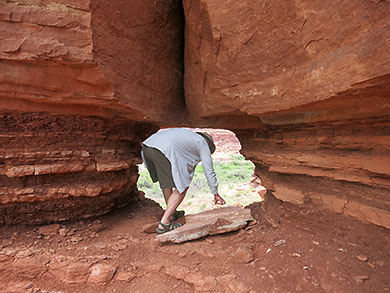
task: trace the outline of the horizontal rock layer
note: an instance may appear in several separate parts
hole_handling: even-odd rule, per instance
[[[248,130],[237,133],[243,145],[242,152],[256,164],[256,174],[262,179],[262,183],[280,199],[298,204],[303,204],[308,200],[325,206],[338,213],[344,213],[372,223],[390,228],[390,156],[390,117],[331,122],[321,122],[310,124],[283,126],[268,126],[266,130]]]
[[[72,115],[55,115],[43,113],[6,113],[2,112],[0,118],[0,225],[24,222],[37,223],[80,218],[100,215],[138,198],[136,183],[138,176],[138,167],[135,165],[140,163],[140,140],[157,129],[154,126],[127,121],[122,119],[106,120],[101,118]]]

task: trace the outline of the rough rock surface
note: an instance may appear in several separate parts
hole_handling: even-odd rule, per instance
[[[390,62],[390,4],[388,0],[332,1],[236,1],[208,0],[158,1],[55,0],[16,1],[0,1],[0,225],[25,221],[32,223],[54,221],[99,215],[124,204],[136,195],[136,164],[139,160],[139,142],[156,129],[155,125],[227,128],[236,131],[243,147],[242,153],[253,161],[264,185],[280,199],[302,205],[310,200],[337,212],[389,228],[390,224],[390,132]]]
[[[183,18],[178,1],[161,0],[149,2],[138,0],[131,1],[83,0],[74,1],[66,0],[39,0],[22,3],[18,1],[1,1],[0,6],[0,40],[0,109],[8,109],[22,111],[46,111],[61,113],[107,116],[111,117],[117,115],[133,120],[168,121],[168,113],[177,112],[184,107],[182,92],[182,58]]]
[[[154,131],[156,127],[143,123],[133,122],[122,119],[107,119],[74,115],[58,115],[38,113],[0,113],[0,224],[14,224],[24,222],[39,223],[89,217],[99,215],[138,199],[136,184],[138,173],[140,142],[145,135]]]
[[[183,90],[182,82],[183,76],[183,17],[180,2],[163,0],[148,2],[143,1],[57,0],[40,0],[36,1],[0,1],[0,225],[24,222],[31,223],[48,222],[100,215],[125,204],[137,197],[136,183],[138,170],[136,164],[140,163],[139,142],[158,129],[149,123],[167,123],[173,119],[178,120],[179,116],[173,117],[170,113],[184,113]]]
[[[235,131],[243,147],[241,152],[255,163],[257,173],[266,187],[280,199],[298,204],[313,201],[340,213],[344,213],[372,223],[390,228],[390,98],[390,25],[389,21],[390,5],[389,1],[360,1],[356,2],[336,1],[253,1],[183,0],[186,20],[185,55],[185,94],[190,116],[199,125],[229,128]]]
[[[338,213],[344,213],[372,223],[390,228],[390,200],[389,196],[390,188],[390,162],[389,158],[390,148],[390,121],[381,118],[377,119],[321,123],[280,127],[269,127],[267,132],[255,131],[243,131],[238,135],[243,142],[243,151],[256,165],[256,173],[262,179],[262,183],[280,199],[298,204],[303,204],[307,201],[318,203]]]
[[[227,207],[203,212],[185,217],[185,225],[174,230],[157,236],[157,240],[163,243],[168,242],[179,243],[200,238],[209,235],[219,234],[237,230],[247,225],[248,222],[254,220],[250,210],[246,208],[244,209],[236,207]]]

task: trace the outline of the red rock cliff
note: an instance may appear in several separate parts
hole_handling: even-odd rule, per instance
[[[184,113],[183,85],[183,16],[179,1],[136,1],[43,0],[39,1],[0,1],[0,224],[25,222],[34,223],[87,217],[102,214],[137,198],[136,182],[138,175],[137,165],[140,161],[140,141],[158,129],[155,124],[179,120],[181,115],[174,117],[171,113]]]
[[[25,219],[35,222],[49,221],[101,214],[135,197],[136,164],[139,160],[139,141],[157,129],[156,125],[185,125],[231,129],[237,134],[243,147],[242,153],[255,163],[256,171],[267,188],[280,199],[300,204],[310,201],[375,224],[390,228],[390,105],[390,2],[377,0],[341,1],[254,1],[183,0],[183,5],[177,1],[40,0],[26,3],[10,1],[0,3],[0,110],[1,114],[0,179],[0,223],[14,223]]]
[[[185,74],[185,96],[192,119],[206,126],[210,123],[235,130],[243,147],[242,153],[256,164],[256,172],[261,178],[266,187],[280,199],[300,204],[309,201],[321,204],[335,211],[390,228],[390,62],[390,4],[385,1],[259,1],[255,3],[250,1],[184,0],[184,8],[186,19]]]

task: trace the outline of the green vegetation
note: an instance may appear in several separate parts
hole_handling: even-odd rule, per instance
[[[251,178],[253,174],[254,166],[252,162],[248,161],[241,155],[232,155],[229,160],[214,160],[214,168],[216,172],[219,184],[219,193],[224,198],[228,205],[235,205],[240,204],[244,206],[255,201],[260,201],[260,197],[252,192],[249,185]],[[211,203],[213,199],[202,167],[201,163],[196,167],[193,180],[185,198],[180,207],[188,213],[194,213],[209,209],[212,207]],[[158,183],[153,183],[146,168],[140,164],[140,176],[137,183],[138,189],[144,191],[146,197],[154,200],[160,204],[165,209],[165,203]],[[240,190],[236,190],[237,186],[240,186]]]
[[[248,183],[250,180],[253,173],[254,167],[253,163],[249,161],[245,160],[244,156],[238,155],[232,155],[230,160],[224,161],[214,161],[214,168],[217,175],[219,186],[221,187],[227,184],[233,188],[234,185],[238,183]],[[201,163],[196,167],[193,180],[190,187],[189,192],[194,193],[205,193],[209,192],[209,187],[202,168]]]

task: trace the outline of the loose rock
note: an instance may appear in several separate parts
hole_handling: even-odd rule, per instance
[[[115,275],[114,280],[119,281],[130,282],[134,279],[136,278],[136,274],[134,272],[128,271],[123,271],[121,272],[117,272]]]
[[[92,267],[91,273],[88,279],[88,282],[97,283],[106,283],[110,281],[113,277],[113,276],[117,269],[117,267],[111,265],[103,264],[97,264]]]
[[[220,285],[221,285],[225,292],[245,293],[250,291],[250,287],[249,289],[244,283],[237,280],[237,276],[233,274],[225,274],[227,275],[220,276],[216,278],[219,284]]]
[[[53,275],[58,279],[68,284],[82,284],[86,282],[90,274],[90,265],[86,263],[65,261],[66,262],[56,262],[50,263],[49,269],[49,273]]]
[[[147,234],[151,234],[156,233],[156,229],[158,225],[159,224],[155,222],[153,223],[148,223],[143,225],[143,232]]]
[[[254,257],[253,252],[251,248],[246,246],[241,246],[233,253],[232,258],[233,256],[233,261],[237,263],[248,263],[254,260]]]
[[[201,292],[215,292],[217,288],[217,282],[215,277],[209,275],[205,275],[199,272],[194,272],[196,273],[190,273],[185,276],[185,282],[189,283],[193,285],[194,285],[196,291]]]
[[[64,228],[60,228],[62,229],[59,229],[59,235],[63,237],[65,237],[67,234],[68,233],[68,229]]]
[[[385,263],[383,260],[379,260],[375,262],[377,263],[377,264],[382,267],[386,264]]]
[[[166,274],[167,274],[174,277],[178,279],[184,279],[186,275],[190,272],[190,269],[188,267],[180,265],[181,266],[177,265],[178,266],[170,266],[166,267]]]
[[[100,222],[96,222],[94,223],[90,226],[90,230],[96,233],[101,231],[107,228],[106,227],[106,226]]]
[[[356,283],[360,284],[364,282],[364,280],[366,280],[370,277],[367,275],[359,275],[361,276],[356,276],[352,278],[354,279]]]
[[[364,262],[368,260],[368,257],[364,255],[358,255],[357,257],[359,260]]]
[[[70,241],[74,244],[76,244],[82,241],[83,241],[83,237],[79,236],[75,236],[71,238]]]
[[[179,243],[200,238],[209,235],[219,234],[237,230],[247,225],[247,222],[254,219],[251,213],[250,209],[243,209],[235,207],[228,207],[208,211],[193,215],[185,216],[186,224],[174,230],[157,236],[157,239],[161,242],[170,242]]]
[[[59,224],[51,224],[53,225],[44,226],[39,228],[39,234],[46,236],[49,236],[53,234],[57,234],[59,232],[60,226]]]

